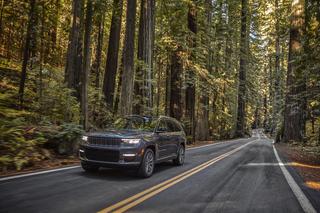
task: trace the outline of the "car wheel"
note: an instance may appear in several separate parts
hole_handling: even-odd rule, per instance
[[[179,148],[178,154],[177,158],[173,160],[174,164],[178,166],[182,165],[184,164],[185,156],[185,150],[184,146],[181,145]]]
[[[83,169],[87,172],[97,172],[99,169],[99,167],[94,165],[92,165],[85,163],[82,162],[81,165]]]
[[[142,177],[146,178],[151,176],[153,174],[155,162],[154,156],[154,152],[150,149],[146,149],[143,159],[138,172],[139,176]]]

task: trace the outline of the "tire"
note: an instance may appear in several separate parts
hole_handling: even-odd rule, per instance
[[[81,165],[83,169],[87,172],[93,173],[98,171],[99,170],[99,166],[92,165],[82,162]]]
[[[155,162],[155,157],[154,152],[150,149],[146,149],[144,156],[139,169],[138,172],[138,174],[140,177],[147,178],[151,176],[152,176],[154,170]]]
[[[185,156],[185,149],[183,145],[180,145],[178,152],[177,158],[173,160],[174,165],[179,166],[183,165],[184,164]]]

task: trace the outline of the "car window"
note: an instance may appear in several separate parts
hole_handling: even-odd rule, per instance
[[[168,130],[168,128],[166,120],[162,120],[164,119],[160,120],[157,130],[157,131],[162,132],[167,132]]]
[[[141,117],[135,116],[128,116],[126,117],[117,119],[114,123],[113,126],[113,128],[120,129],[129,129],[136,130],[153,131],[157,123],[157,120],[155,119],[145,119]]]
[[[170,120],[167,120],[168,130],[170,132],[176,132],[180,131],[176,124],[174,124],[176,123]]]
[[[180,125],[180,123],[179,125],[176,121],[175,123],[175,128],[177,132],[183,131],[182,130],[182,129]]]

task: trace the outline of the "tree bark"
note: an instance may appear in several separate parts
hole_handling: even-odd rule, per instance
[[[273,121],[272,128],[276,133],[277,131],[277,125],[279,121],[279,115],[281,108],[280,101],[281,103],[281,99],[280,83],[281,79],[280,70],[280,34],[279,11],[279,7],[278,0],[275,0],[275,6],[276,32],[275,47],[276,51],[275,62],[275,73],[274,80],[275,78],[274,85],[274,92],[273,109],[272,119]]]
[[[239,76],[238,97],[237,118],[236,127],[236,131],[235,136],[238,137],[243,137],[245,136],[246,126],[246,120],[245,122],[246,114],[246,79],[247,59],[248,55],[247,50],[247,35],[248,37],[247,30],[247,14],[248,0],[242,0],[241,6],[241,28],[240,49],[240,61]]]
[[[108,49],[106,65],[104,77],[103,87],[103,91],[107,105],[112,109],[114,100],[115,84],[117,75],[118,63],[119,47],[120,41],[120,37],[122,18],[123,4],[123,0],[114,0],[113,4],[113,8],[111,24],[110,32]]]
[[[2,40],[3,40],[2,36],[3,26],[3,13],[5,5],[6,0],[5,2],[5,0],[1,0],[0,16],[0,45],[2,44]]]
[[[83,67],[81,75],[81,97],[80,101],[81,113],[81,122],[83,126],[84,130],[88,130],[88,82],[90,66],[91,50],[91,37],[92,25],[93,9],[92,0],[87,0],[85,28],[84,43],[84,56]]]
[[[173,52],[171,60],[171,64],[170,83],[170,102],[169,115],[172,117],[178,119],[176,120],[181,120],[182,114],[181,92],[181,87],[182,81],[181,77],[183,70],[183,68],[181,56],[182,48],[178,46],[178,49]]]
[[[155,0],[141,0],[141,3],[140,10],[141,8],[139,25],[138,50],[138,57],[139,63],[136,71],[136,75],[134,88],[135,92],[135,97],[137,101],[133,108],[135,114],[147,113],[151,114],[153,105],[152,100],[152,81],[153,59],[153,54],[154,32],[154,14]]]
[[[100,14],[98,26],[98,30],[97,43],[95,55],[95,61],[92,67],[92,73],[95,74],[95,78],[94,83],[96,89],[100,88],[100,72],[101,62],[102,52],[104,33],[104,22],[105,18],[104,14]]]
[[[32,31],[35,30],[35,25],[34,27],[35,22],[36,10],[36,0],[31,0],[30,3],[29,17],[27,29],[27,32],[25,40],[25,45],[24,49],[22,66],[21,73],[21,77],[19,87],[19,97],[20,107],[22,110],[23,106],[23,102],[26,77],[27,77],[27,65],[29,60],[30,54],[31,45],[32,39]]]
[[[195,81],[196,75],[195,77],[195,72],[190,66],[187,70],[186,77],[186,105],[185,116],[188,122],[189,124],[190,122],[190,127],[186,129],[187,136],[188,135],[192,135],[193,143],[195,140]],[[197,15],[197,8],[196,3],[197,2],[193,1],[189,3],[188,20],[188,28],[191,32],[190,44],[189,44],[192,50],[190,55],[190,59],[191,61],[195,61],[196,56],[195,51],[196,45],[197,23],[196,17]]]
[[[83,57],[82,45],[83,35],[83,18],[84,20],[83,12],[84,4],[83,0],[73,0],[73,17],[72,26],[69,37],[69,43],[67,53],[67,58],[65,72],[65,81],[68,87],[74,90],[74,94],[80,101],[80,75],[82,72],[83,67],[82,63]]]
[[[200,87],[202,88],[201,93],[199,96],[199,106],[198,121],[196,127],[196,140],[203,141],[208,140],[209,138],[209,109],[208,111],[209,105],[209,99],[208,94],[206,86],[206,79],[201,78],[201,83]],[[212,32],[211,28],[212,20],[212,2],[211,0],[207,0],[205,1],[206,7],[206,33],[209,38]],[[212,65],[211,60],[211,55],[212,53],[210,49],[211,47],[209,46],[208,50],[207,65],[207,69],[209,73],[213,70],[211,70]],[[209,45],[211,42],[211,38],[206,39]]]
[[[55,5],[55,7],[53,17],[53,25],[51,30],[50,28],[50,35],[51,39],[50,44],[50,48],[47,48],[48,53],[45,55],[50,55],[50,59],[51,59],[50,63],[57,65],[59,64],[59,57],[57,51],[57,39],[59,22],[61,5],[61,0],[56,0]]]
[[[126,28],[125,39],[124,43],[123,58],[123,70],[121,90],[120,105],[120,115],[128,115],[132,113],[133,96],[134,82],[134,52],[135,30],[136,8],[136,0],[127,0],[127,7]]]
[[[305,114],[306,106],[305,95],[306,89],[305,74],[302,68],[301,63],[302,53],[303,55],[302,39],[304,28],[304,0],[297,0],[292,2],[291,10],[292,12],[291,16],[290,33],[289,50],[289,54],[287,76],[287,86],[286,103],[284,121],[284,141],[291,141],[302,142],[305,137]]]

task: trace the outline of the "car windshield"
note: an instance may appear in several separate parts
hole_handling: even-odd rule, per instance
[[[157,121],[157,119],[144,117],[134,116],[130,116],[126,117],[120,118],[114,122],[113,127],[117,129],[121,129],[138,130],[149,131],[153,131],[156,125]]]

